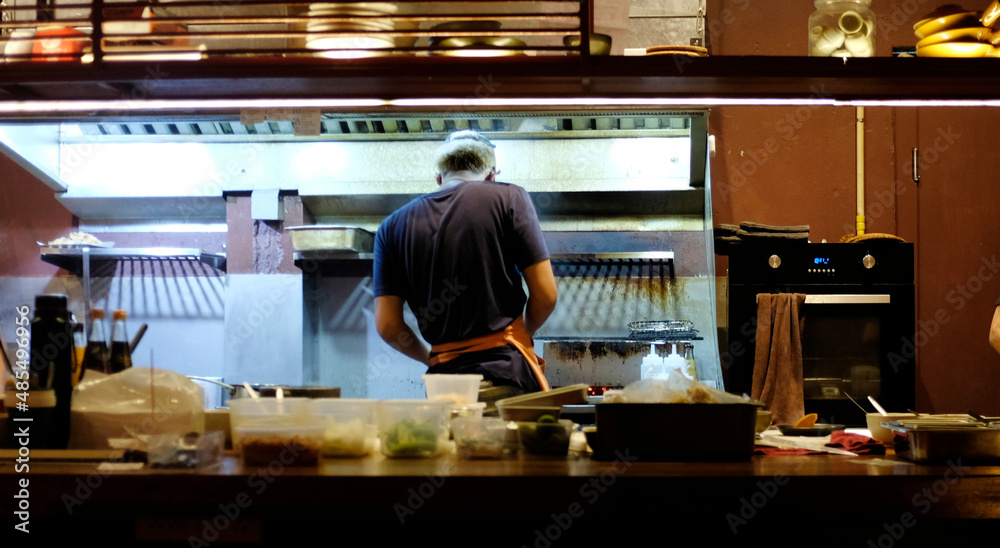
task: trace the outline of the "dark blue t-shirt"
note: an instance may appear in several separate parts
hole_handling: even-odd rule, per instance
[[[405,299],[416,317],[421,335],[431,344],[447,343],[500,331],[523,313],[526,297],[522,285],[521,272],[527,267],[549,258],[534,208],[526,191],[516,185],[483,181],[469,181],[416,198],[385,219],[378,229],[375,240],[374,281],[374,296],[394,295]]]

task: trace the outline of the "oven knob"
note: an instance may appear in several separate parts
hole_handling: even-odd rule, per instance
[[[863,257],[862,262],[863,266],[867,269],[870,269],[874,267],[876,263],[875,259],[871,254],[867,254]]]
[[[781,260],[778,255],[774,254],[769,257],[768,262],[772,269],[777,269],[781,264]]]

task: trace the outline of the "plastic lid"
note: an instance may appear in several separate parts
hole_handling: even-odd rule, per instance
[[[113,320],[125,320],[126,318],[126,312],[121,309],[117,309],[113,311]]]
[[[90,318],[93,319],[102,319],[105,317],[104,310],[102,309],[96,309],[96,308],[90,310]]]

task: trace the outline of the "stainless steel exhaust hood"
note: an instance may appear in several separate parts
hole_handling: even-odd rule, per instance
[[[538,201],[542,213],[591,216],[608,206],[603,192],[634,191],[632,202],[620,201],[616,215],[701,215],[704,207],[701,189],[705,182],[706,111],[619,111],[512,112],[464,113],[448,112],[318,113],[319,135],[304,135],[286,115],[272,113],[262,121],[251,112],[192,116],[97,117],[49,123],[8,122],[0,125],[0,141],[6,153],[54,189],[61,203],[80,219],[225,219],[224,194],[269,189],[300,194],[315,217],[348,217],[369,225],[411,196],[428,191],[432,174],[424,159],[448,132],[469,127],[483,131],[500,144],[498,154],[505,180],[525,186],[530,192],[563,199]]]

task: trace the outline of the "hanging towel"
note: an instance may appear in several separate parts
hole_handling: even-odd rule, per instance
[[[751,397],[762,401],[771,411],[776,424],[792,424],[804,415],[804,406],[801,338],[802,332],[802,308],[806,295],[798,293],[757,294],[757,323],[755,359],[752,382]]]

